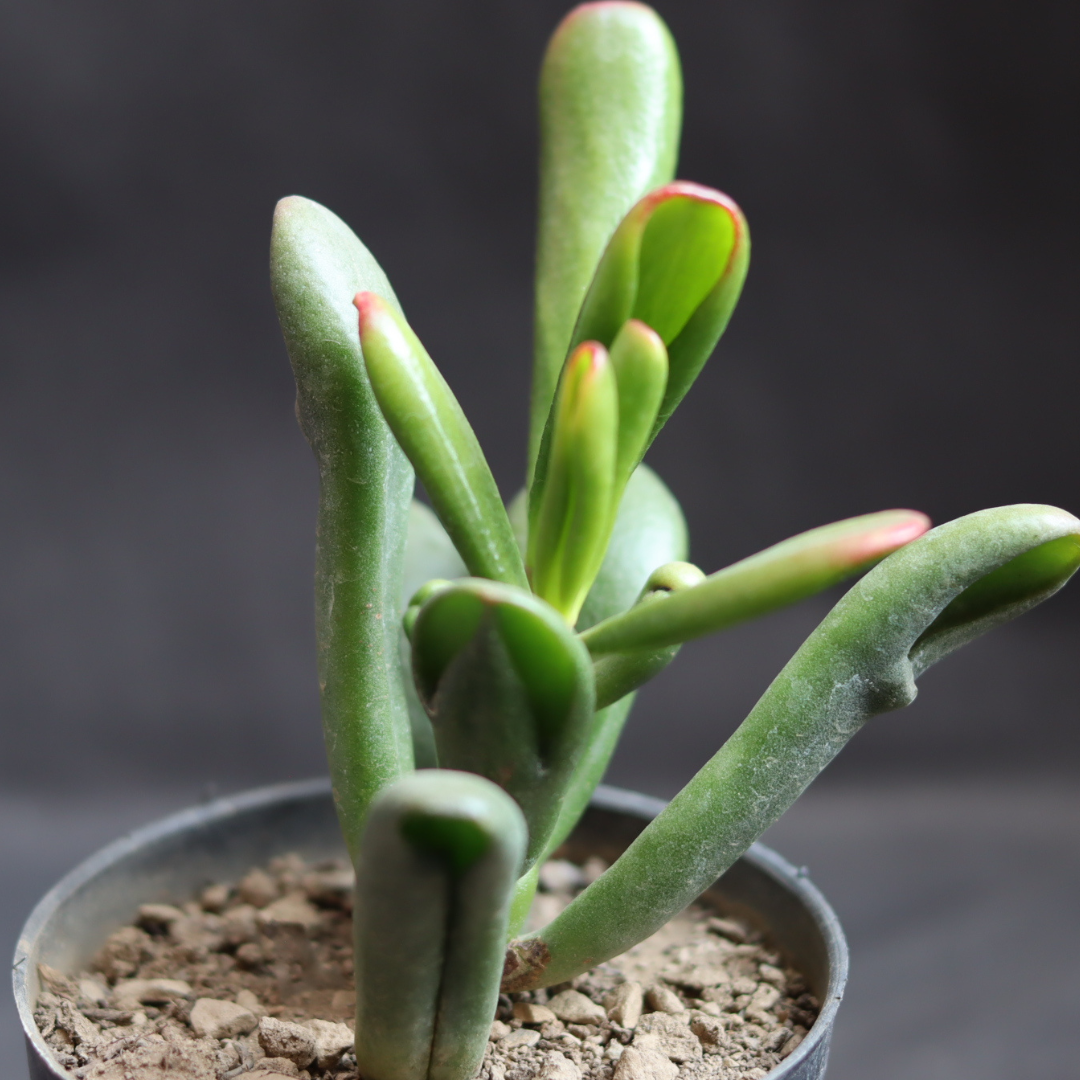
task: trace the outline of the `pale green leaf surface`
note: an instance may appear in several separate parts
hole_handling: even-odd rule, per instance
[[[566,790],[584,754],[594,715],[593,669],[587,652],[559,614],[542,600],[526,591],[480,579],[463,579],[434,594],[421,608],[412,630],[414,674],[419,695],[432,721],[439,761],[444,766],[483,775],[505,789],[522,808],[529,826],[528,867],[544,852],[561,813]]]
[[[505,991],[559,983],[645,939],[710,885],[786,809],[861,726],[874,716],[910,704],[916,693],[914,678],[932,660],[1042,601],[1062,586],[1080,562],[1080,520],[1054,507],[1025,504],[982,511],[940,526],[891,555],[857,582],[789,662],[738,730],[602,877],[577,898],[547,927],[510,948]],[[978,583],[1004,568],[999,578],[980,589]],[[948,639],[934,644],[935,623]],[[944,624],[936,621],[952,609]]]
[[[502,790],[481,777],[443,770],[420,770],[387,787],[371,805],[358,863],[354,916],[354,961],[357,991],[356,1057],[362,1074],[370,1080],[472,1080],[481,1062],[496,1004],[513,887],[525,849],[526,827],[519,808]]]
[[[315,593],[319,679],[324,731],[337,808],[350,852],[355,856],[367,804],[382,786],[413,766],[412,745],[398,641],[398,612],[404,567],[402,562],[414,474],[383,418],[365,370],[352,298],[359,290],[374,291],[396,308],[393,291],[372,255],[341,220],[318,203],[296,196],[282,200],[276,209],[271,244],[271,276],[274,298],[297,384],[297,416],[319,463],[320,487]]]

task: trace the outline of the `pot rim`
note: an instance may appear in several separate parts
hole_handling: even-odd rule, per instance
[[[212,820],[221,820],[280,802],[294,801],[332,794],[330,779],[324,777],[269,785],[218,798],[178,811],[131,831],[97,851],[62,877],[36,904],[20,932],[13,959],[12,976],[17,1009],[26,1038],[46,1061],[54,1061],[52,1053],[38,1030],[28,992],[28,967],[35,943],[54,913],[92,879],[143,847]],[[769,1080],[781,1080],[794,1072],[822,1038],[829,1038],[844,991],[849,967],[848,947],[839,919],[819,889],[810,880],[806,866],[796,867],[766,845],[755,842],[742,857],[795,894],[808,910],[827,947],[829,975],[818,1018],[803,1041],[790,1056],[769,1073]],[[652,820],[667,804],[666,800],[603,784],[596,788],[590,806]]]

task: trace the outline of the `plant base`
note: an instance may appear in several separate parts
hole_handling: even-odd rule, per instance
[[[70,1076],[65,1064],[92,1080],[108,1080],[103,1064],[81,1065],[77,1045],[47,1047],[30,1013],[41,988],[55,1015],[62,997],[83,995],[88,1037],[134,1038],[133,1020],[157,1039],[141,1041],[176,1061],[168,1075],[203,1080],[276,1069],[278,1075],[349,1075],[349,1056],[307,1062],[304,1050],[282,1057],[252,1023],[265,1010],[281,1021],[320,1019],[331,1042],[333,1026],[351,1015],[347,875],[324,864],[341,849],[325,783],[310,783],[267,789],[174,816],[110,847],[68,876],[34,911],[16,957],[16,990],[27,1031],[33,1078]],[[769,1077],[820,1077],[847,959],[834,917],[814,889],[773,854],[757,850],[728,872],[708,898],[736,922],[709,926],[709,912],[685,916],[623,958],[575,982],[593,1009],[591,1025],[557,997],[559,987],[503,1002],[482,1074],[490,1080],[527,1080],[561,1066],[560,1076],[607,1080],[651,1062],[659,1077],[732,1078],[767,1074],[744,1057],[746,1044],[777,1042],[771,1053],[782,1053],[811,998],[777,1003],[769,987],[783,980],[780,968],[793,962],[806,975],[809,991],[789,972],[787,989],[826,998],[822,1016],[799,1045]],[[611,789],[601,791],[565,853],[578,861],[615,858],[660,804]],[[70,973],[85,969],[101,942],[143,904],[167,904],[143,909],[142,928],[120,931],[103,956],[104,973],[121,986],[133,979],[178,979],[191,989],[132,987],[130,1003],[100,995],[57,974],[51,987],[37,985],[38,964]],[[666,986],[670,996],[655,995],[636,1031],[600,1015],[622,980]],[[191,1054],[193,1005],[201,998],[243,1003],[249,1017],[217,1017],[206,1005],[196,1017],[208,1054]],[[321,869],[278,857],[267,873],[247,875],[230,899],[214,882],[236,882],[252,865],[290,848]],[[572,887],[573,868],[554,865],[541,904],[559,904],[559,881]],[[767,944],[735,939],[768,931]],[[627,1044],[637,1055],[617,1064]],[[172,905],[202,894],[202,904]]]

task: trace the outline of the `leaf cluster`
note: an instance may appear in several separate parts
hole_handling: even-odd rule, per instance
[[[585,4],[567,15],[550,42],[541,74],[541,188],[528,483],[506,508],[475,434],[451,389],[410,326],[374,256],[331,211],[298,196],[278,204],[272,240],[272,285],[298,388],[297,413],[321,469],[315,602],[323,721],[338,810],[358,875],[356,906],[357,1057],[369,1080],[470,1080],[478,1067],[498,992],[560,983],[644,938],[711,884],[796,797],[867,719],[913,700],[916,677],[942,656],[1056,591],[1080,564],[1080,521],[1053,507],[1025,505],[981,511],[935,529],[916,511],[887,510],[816,528],[708,575],[687,561],[686,527],[676,499],[642,460],[713,352],[734,311],[750,263],[748,225],[732,198],[674,177],[681,112],[681,80],[675,47],[660,17],[640,3]],[[569,834],[606,768],[637,688],[668,666],[684,642],[766,614],[861,574],[859,580],[777,677],[739,729],[616,863],[549,925],[519,938],[541,864]],[[431,510],[412,500],[417,478],[430,496]]]

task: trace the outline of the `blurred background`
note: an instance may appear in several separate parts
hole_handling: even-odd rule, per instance
[[[316,470],[292,416],[293,385],[266,283],[269,221],[276,199],[297,192],[326,204],[351,224],[384,265],[412,322],[463,403],[508,498],[522,482],[529,361],[536,156],[535,79],[545,41],[566,7],[564,0],[161,0],[1,0],[0,10],[0,458],[0,682],[3,932],[10,943],[32,903],[59,873],[116,833],[208,794],[322,772],[311,606]],[[686,119],[679,175],[727,190],[746,211],[754,238],[753,264],[740,308],[710,365],[648,457],[683,502],[693,533],[693,557],[707,572],[817,523],[898,505],[923,509],[939,522],[989,505],[1039,500],[1078,511],[1075,414],[1080,315],[1079,7],[1065,0],[660,0],[684,59]],[[853,940],[854,968],[829,1075],[837,1080],[1075,1076],[1080,734],[1077,712],[1080,593],[1076,587],[926,675],[915,706],[871,723],[769,837],[786,856],[808,866],[839,910]],[[608,780],[669,796],[720,745],[835,598],[827,597],[687,649],[641,697]],[[14,1014],[6,1002],[0,1046],[7,1075],[24,1074]]]

